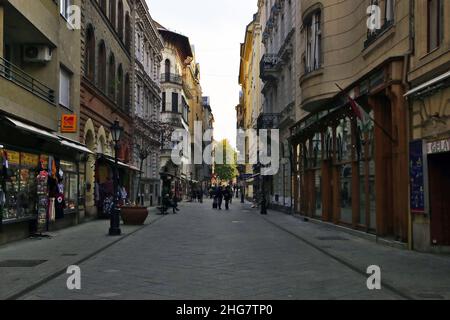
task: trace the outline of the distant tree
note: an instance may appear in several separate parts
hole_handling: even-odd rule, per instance
[[[238,174],[237,165],[236,166],[237,160],[237,154],[236,150],[232,148],[228,140],[224,139],[216,145],[216,150],[215,152],[216,156],[220,156],[219,148],[222,149],[222,161],[217,161],[220,159],[215,158],[215,172],[219,179],[223,181],[230,181],[234,179]]]

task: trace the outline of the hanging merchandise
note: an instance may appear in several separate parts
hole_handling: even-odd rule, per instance
[[[49,198],[49,208],[48,210],[49,222],[55,222],[56,217],[55,208],[55,198]]]
[[[63,219],[64,217],[65,202],[64,195],[65,194],[61,193],[56,197],[55,209],[56,215],[56,219]]]
[[[38,212],[37,231],[38,233],[47,232],[48,230],[48,211],[49,207],[48,198],[48,174],[45,170],[41,170],[37,178],[37,184],[38,206]]]

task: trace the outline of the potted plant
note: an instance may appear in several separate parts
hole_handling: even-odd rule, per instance
[[[137,116],[134,121],[136,136],[134,142],[135,149],[137,150],[140,162],[139,174],[136,192],[134,197],[134,201],[132,205],[126,205],[121,207],[121,216],[125,225],[143,225],[148,217],[149,212],[147,207],[140,204],[141,185],[144,161],[151,155],[152,149],[154,150],[162,146],[163,142],[171,133],[171,127],[157,119],[153,117],[145,120]]]

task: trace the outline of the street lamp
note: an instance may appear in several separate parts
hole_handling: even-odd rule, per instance
[[[120,214],[118,190],[118,159],[117,155],[119,150],[119,142],[124,129],[120,124],[118,120],[115,120],[113,124],[110,128],[111,133],[114,144],[114,148],[115,152],[114,156],[115,164],[113,172],[114,201],[113,206],[113,210],[110,219],[110,223],[109,236],[117,236],[121,235],[120,222]]]

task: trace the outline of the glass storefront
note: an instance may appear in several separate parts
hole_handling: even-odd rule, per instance
[[[3,215],[3,220],[11,220],[27,218],[31,218],[36,215],[37,187],[37,183],[36,179],[39,156],[35,154],[26,153],[9,150],[5,150],[8,161],[8,165],[4,171],[5,175],[4,180],[5,203]]]
[[[63,173],[63,178],[64,194],[66,205],[66,209],[71,210],[75,210],[77,206],[78,188],[78,179],[77,168],[76,164],[71,162],[65,161],[60,161],[60,167]]]

